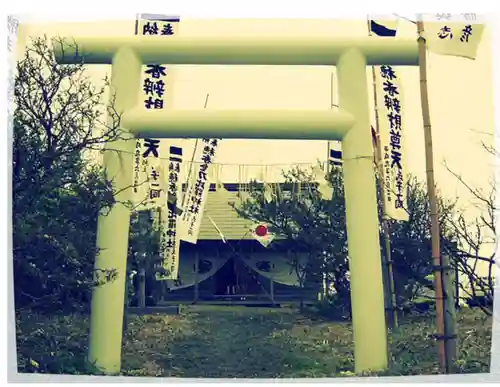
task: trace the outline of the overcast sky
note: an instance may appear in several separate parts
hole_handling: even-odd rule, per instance
[[[480,135],[476,132],[494,133],[491,70],[490,30],[486,28],[475,60],[429,54],[428,76],[437,182],[449,194],[455,195],[455,181],[440,163],[445,160],[454,168],[476,184],[484,185],[492,171],[491,162],[478,144],[482,140],[491,141],[491,136]],[[328,109],[330,105],[331,75],[336,69],[328,67],[282,66],[171,66],[168,88],[171,93],[171,108],[203,108],[206,94],[210,94],[207,108],[218,109],[272,108],[287,109]],[[367,34],[366,21],[320,20],[288,21],[284,20],[192,20],[181,20],[178,33],[184,35],[283,35],[300,33],[306,35],[328,34],[342,36],[352,35],[363,36]],[[314,162],[317,158],[326,159],[326,141],[262,140],[223,140],[217,161],[224,164],[286,164]],[[403,81],[404,93],[408,171],[425,179],[425,162],[418,73],[418,68],[403,67],[399,69]],[[25,34],[29,36],[46,34],[50,36],[63,35],[105,36],[133,34],[135,21],[30,24]],[[408,37],[415,37],[415,25],[401,20],[397,35]],[[88,67],[97,83],[109,70],[109,66],[94,65]],[[225,180],[231,180],[231,173],[223,173]],[[368,70],[367,77],[369,81],[371,76]]]
[[[462,204],[466,204],[472,199],[442,164],[445,160],[450,167],[473,185],[487,190],[493,173],[493,159],[481,148],[480,141],[492,143],[494,130],[491,40],[490,29],[486,27],[476,60],[428,54],[428,77],[436,180],[439,187],[447,197],[459,196]],[[274,109],[330,109],[332,67],[278,66],[171,66],[168,81],[170,106],[179,109],[204,108],[206,93],[210,94],[207,109],[252,109],[257,108]],[[310,35],[327,34],[341,36],[367,36],[366,20],[297,20],[249,19],[203,20],[185,19],[180,22],[178,29],[179,35],[278,35],[297,34]],[[223,140],[216,160],[223,164],[277,164],[312,163],[327,156],[326,141],[262,140]],[[420,100],[418,67],[404,67],[399,69],[403,87],[408,172],[425,179],[424,139]],[[32,23],[22,30],[21,38],[45,34],[49,36],[93,36],[132,35],[134,31],[134,20],[60,23]],[[238,167],[222,166],[221,177],[224,182],[238,182]],[[398,36],[416,37],[416,27],[411,22],[399,21]],[[111,66],[93,65],[88,68],[97,84],[109,71]],[[367,69],[367,79],[371,87],[371,70]],[[254,175],[261,169],[255,167],[248,174]],[[268,179],[275,177],[268,171]]]

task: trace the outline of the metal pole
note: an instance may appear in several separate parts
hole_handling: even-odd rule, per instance
[[[394,328],[398,328],[398,315],[396,307],[397,304],[393,272],[391,254],[390,227],[389,221],[385,217],[386,212],[385,199],[386,194],[383,185],[383,177],[382,152],[380,142],[380,130],[376,81],[376,73],[375,66],[371,66],[372,69],[374,105],[375,117],[376,141],[375,153],[376,157],[376,163],[379,173],[379,180],[381,185],[382,211],[383,216],[382,225],[385,247],[385,255],[382,256],[383,272],[385,281],[384,285],[386,296],[386,308],[388,309],[387,316],[388,325]],[[368,28],[368,35],[372,36],[370,21],[368,18],[367,22]]]
[[[424,128],[426,166],[427,178],[427,186],[430,208],[432,256],[433,262],[435,268],[434,277],[436,304],[436,317],[437,339],[439,364],[441,372],[446,372],[447,368],[446,363],[445,332],[442,270],[442,264],[440,250],[440,237],[437,198],[434,177],[432,135],[428,96],[427,84],[426,59],[426,41],[424,35],[424,26],[422,20],[417,20],[417,25],[419,56],[420,88],[421,96],[421,104]]]

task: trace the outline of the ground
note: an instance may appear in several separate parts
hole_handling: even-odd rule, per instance
[[[290,308],[273,309],[269,308],[197,306],[184,307],[180,316],[130,316],[122,354],[123,375],[230,378],[316,377],[346,376],[353,375],[354,362],[351,324],[347,322],[330,322],[317,318],[307,317]],[[21,311],[17,316],[18,346],[18,364],[21,372],[71,373],[81,373],[81,364],[87,350],[88,332],[88,318],[81,316],[49,317]],[[436,342],[428,336],[435,332],[433,318],[428,316],[405,319],[398,330],[390,333],[391,369],[383,374],[392,375],[408,375],[437,373]],[[476,310],[464,310],[459,313],[459,372],[489,372],[489,364],[491,341],[491,318]]]

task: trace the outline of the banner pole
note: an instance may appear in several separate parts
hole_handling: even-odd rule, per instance
[[[440,251],[440,236],[438,210],[436,190],[434,177],[432,135],[427,85],[427,74],[426,41],[424,35],[424,27],[422,17],[420,14],[416,23],[417,27],[419,56],[420,89],[421,97],[421,104],[424,128],[425,150],[427,187],[430,209],[431,233],[432,255],[434,270],[434,280],[436,304],[436,312],[437,344],[439,363],[441,372],[447,372],[447,365],[446,342],[444,316],[444,305],[442,273],[443,268]]]
[[[330,144],[331,144],[330,140],[327,140],[327,146],[326,165],[326,173],[327,177],[328,177],[330,170]],[[331,76],[331,88],[330,109],[332,109],[334,105],[333,103],[334,95],[333,85],[334,79],[334,75],[332,71]]]
[[[194,167],[194,161],[198,147],[199,139],[196,139],[190,165],[188,172],[188,174],[186,180],[186,191],[184,195],[183,194],[182,206],[183,211],[184,209],[186,204],[187,198],[187,188],[190,177]],[[207,93],[206,99],[205,101],[204,108],[206,108],[208,103],[209,93]]]

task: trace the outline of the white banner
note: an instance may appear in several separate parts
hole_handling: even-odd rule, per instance
[[[424,22],[424,33],[429,50],[434,53],[444,55],[463,57],[471,59],[475,59],[477,54],[477,50],[480,43],[484,29],[484,25],[476,22],[460,22],[441,21],[437,22]]]
[[[384,199],[386,211],[386,218],[403,221],[408,221],[407,204],[406,170],[405,166],[406,160],[406,156],[404,142],[404,105],[402,98],[401,81],[394,67],[384,65],[375,67],[376,73],[377,100],[379,120],[380,144],[382,152],[383,172],[383,188],[385,192]]]
[[[161,186],[160,181],[164,180],[164,176],[161,176],[162,171],[161,166],[161,161],[159,147],[160,140],[150,139],[141,139],[136,142],[136,146],[134,162],[134,186],[133,184],[135,210],[139,211],[158,207],[165,202],[165,196]]]
[[[160,176],[161,164],[160,144],[166,142],[159,139],[137,139],[134,161],[133,188],[134,192],[134,204],[137,211],[160,207],[165,203],[164,192],[157,187],[158,179],[164,179]],[[167,65],[148,64],[143,67],[143,74],[139,100],[143,102],[145,110],[163,109],[168,105],[167,96],[171,99],[171,91],[167,91],[167,77],[169,86],[172,82],[172,69],[167,70]],[[142,14],[137,22],[136,34],[149,35],[161,35],[168,37],[177,33],[179,18],[160,15]]]
[[[196,244],[200,229],[202,217],[210,186],[209,172],[213,167],[220,139],[208,139],[206,138],[201,141],[201,145],[195,151],[194,163],[192,166],[190,179],[188,179],[184,202],[183,203],[183,212],[179,224],[179,232],[182,240],[191,243]]]
[[[180,173],[182,162],[182,148],[170,146],[170,152],[168,166],[168,176],[167,185],[164,189],[167,193],[167,203],[162,205],[160,248],[160,253],[164,258],[163,263],[163,267],[166,271],[166,275],[157,275],[157,280],[177,279],[179,267],[180,235],[177,231],[178,210],[177,206],[182,194],[182,182]]]

